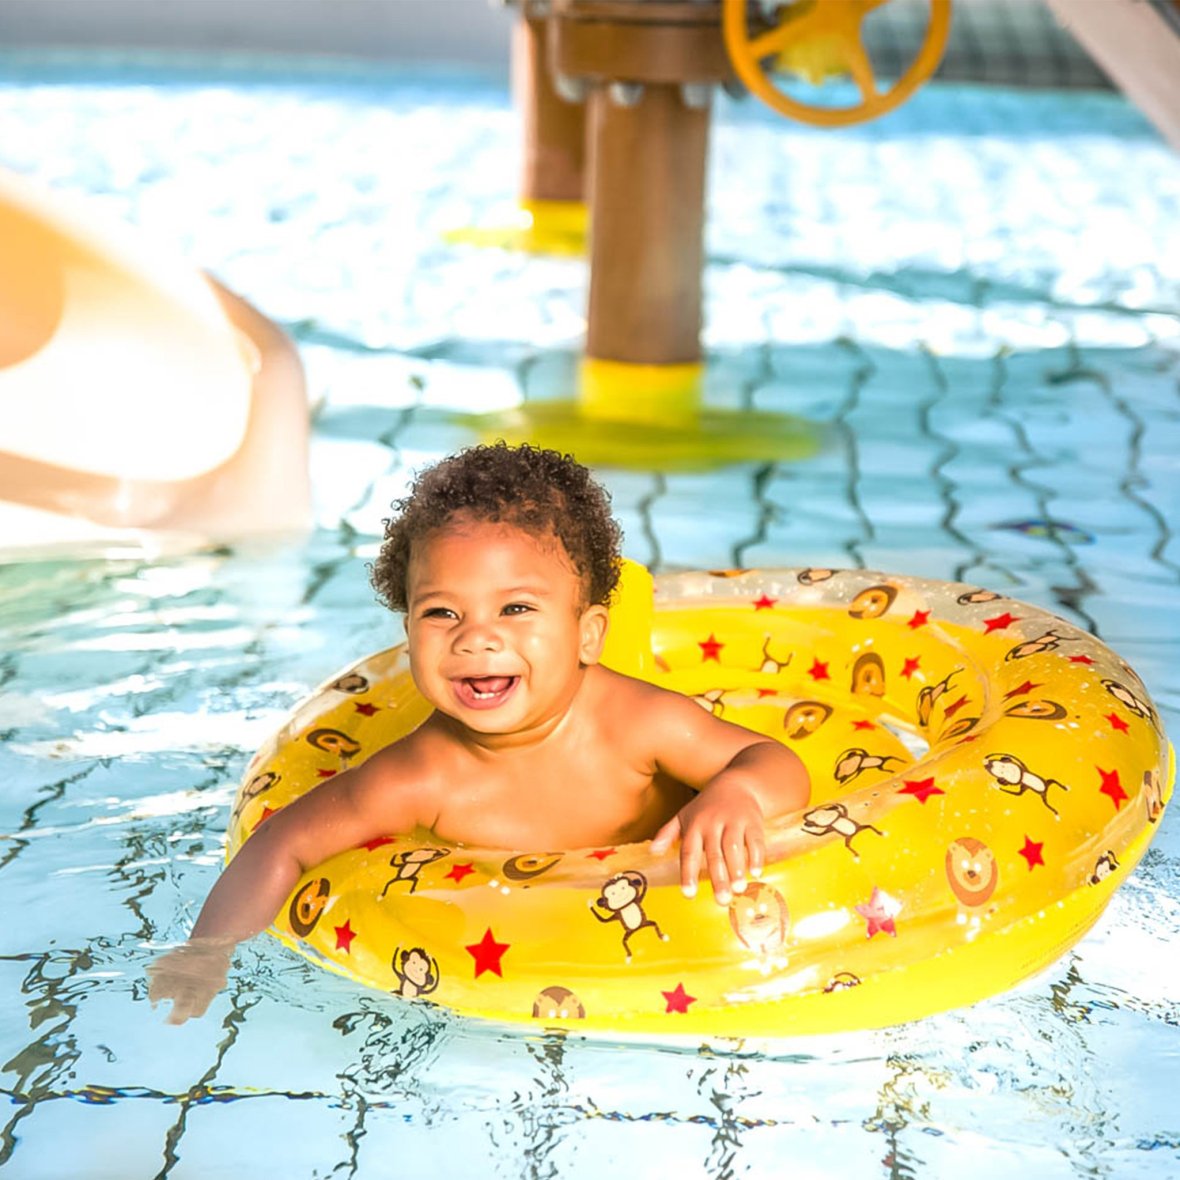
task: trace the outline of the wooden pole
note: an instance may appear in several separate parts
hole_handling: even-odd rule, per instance
[[[647,84],[635,105],[623,106],[612,99],[608,86],[596,87],[590,97],[590,137],[591,275],[588,316],[587,357],[638,364],[679,364],[700,361],[701,288],[705,183],[709,110],[686,107],[678,84]]]
[[[552,67],[588,88],[588,200],[591,226],[590,279],[586,360],[645,366],[699,365],[704,209],[710,87],[733,76],[721,35],[720,3],[695,0],[553,0],[548,31]]]
[[[557,93],[547,59],[546,19],[526,16],[517,21],[512,44],[513,86],[523,125],[523,165],[520,191],[521,201],[581,201],[584,197],[585,165],[585,106],[564,101]]]

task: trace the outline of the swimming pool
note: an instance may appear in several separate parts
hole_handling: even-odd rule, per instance
[[[1011,995],[910,1026],[833,1038],[652,1048],[500,1032],[356,989],[262,939],[242,951],[229,988],[204,1020],[172,1029],[147,1007],[142,969],[159,947],[183,936],[218,870],[229,803],[248,756],[293,702],[341,665],[398,637],[398,625],[375,604],[364,573],[384,511],[416,466],[473,438],[445,413],[570,392],[582,324],[583,264],[445,246],[443,229],[499,216],[513,201],[515,122],[500,84],[473,77],[230,63],[0,57],[0,163],[96,196],[106,207],[170,238],[296,334],[308,366],[315,409],[313,461],[318,529],[303,543],[99,561],[21,563],[0,568],[0,864],[11,916],[0,953],[5,1110],[0,1159],[19,1177],[338,1177],[430,1172],[445,1177],[622,1175],[984,1177],[1019,1166],[1041,1177],[1168,1177],[1180,1170],[1180,983],[1180,838],[1174,813],[1096,930],[1057,966]],[[1180,162],[1120,98],[936,87],[884,122],[840,134],[816,133],[726,101],[714,137],[705,323],[713,401],[795,413],[818,425],[823,445],[809,459],[701,473],[604,470],[633,557],[665,569],[736,565],[857,565],[978,582],[1037,603],[1095,630],[1142,673],[1173,735],[1180,731],[1180,237]]]

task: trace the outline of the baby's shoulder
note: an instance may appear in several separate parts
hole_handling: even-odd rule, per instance
[[[597,687],[598,706],[613,728],[620,717],[631,727],[648,726],[666,721],[670,723],[685,709],[693,710],[699,707],[687,697],[648,682],[600,667],[601,675]]]
[[[362,786],[371,792],[382,794],[391,789],[402,791],[428,791],[445,780],[450,768],[447,764],[449,743],[425,725],[380,749],[360,768],[363,772]]]

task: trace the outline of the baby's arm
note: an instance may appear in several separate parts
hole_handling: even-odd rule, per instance
[[[231,955],[237,943],[267,929],[305,870],[378,835],[392,835],[435,822],[428,804],[428,788],[416,784],[411,764],[397,747],[389,747],[356,769],[333,778],[272,815],[243,845],[216,882],[201,911],[188,942],[164,954],[149,967],[149,997],[153,1005],[161,999],[173,1000],[168,1022],[177,1024],[204,1013],[214,995],[224,986]]]
[[[660,743],[656,761],[660,769],[697,790],[698,794],[658,831],[652,843],[653,853],[665,852],[679,835],[681,842],[681,877],[684,894],[693,896],[702,867],[707,867],[717,903],[727,905],[732,899],[731,891],[744,891],[747,875],[759,876],[765,859],[764,819],[799,809],[808,802],[810,791],[809,775],[797,754],[778,742],[713,716],[688,699],[668,693],[656,706],[657,725],[651,727]]]

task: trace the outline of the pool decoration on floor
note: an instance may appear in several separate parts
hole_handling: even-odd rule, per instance
[[[1056,960],[1087,932],[1146,851],[1173,790],[1174,759],[1155,708],[1136,672],[1097,639],[1044,610],[981,588],[857,570],[762,570],[683,573],[651,580],[633,566],[613,615],[605,663],[692,696],[702,707],[784,741],[806,761],[814,783],[808,808],[768,825],[768,868],[725,908],[704,888],[691,900],[679,891],[676,852],[655,859],[645,843],[584,849],[487,850],[453,845],[424,832],[380,838],[314,868],[299,883],[271,932],[315,961],[380,990],[495,1021],[626,1035],[782,1036],[884,1026],[974,1002],[1007,989]],[[251,761],[233,810],[228,855],[276,810],[420,723],[427,714],[400,646],[360,661],[317,690]]]

